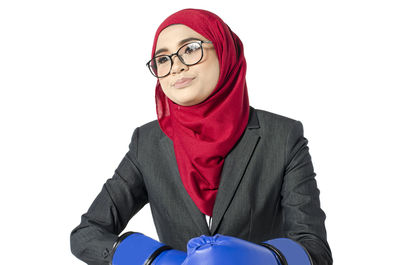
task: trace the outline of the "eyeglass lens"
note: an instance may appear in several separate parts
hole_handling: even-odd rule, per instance
[[[202,51],[201,44],[197,42],[193,42],[185,45],[180,48],[177,53],[180,60],[186,65],[192,65],[197,63],[201,60],[202,56]],[[170,72],[172,66],[172,62],[170,57],[166,55],[160,55],[162,56],[157,56],[152,59],[150,63],[150,69],[154,75],[158,77],[162,77],[166,75]]]

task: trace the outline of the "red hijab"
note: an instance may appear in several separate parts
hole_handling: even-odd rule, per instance
[[[249,101],[245,77],[246,71],[246,63],[241,40],[218,16],[208,11],[199,9],[184,9],[173,14],[164,20],[157,30],[155,35],[151,57],[152,58],[155,52],[158,36],[163,29],[172,24],[183,24],[200,34],[212,42],[219,60],[220,74],[216,87],[209,97],[201,103],[191,106],[184,106],[176,104],[167,97],[162,90],[158,80],[155,93],[157,117],[161,129],[173,142],[176,159],[181,179],[186,190],[201,212],[211,217],[220,181],[220,177],[225,157],[234,146],[241,136],[247,125],[249,117]]]

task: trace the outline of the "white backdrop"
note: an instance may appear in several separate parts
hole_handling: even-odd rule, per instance
[[[320,189],[321,205],[327,216],[326,226],[335,264],[395,264],[399,236],[399,189],[395,182],[400,176],[398,168],[400,131],[399,124],[400,54],[400,11],[398,1],[339,0],[333,1],[183,1],[42,1],[9,1],[0,1],[0,160],[1,192],[2,264],[83,264],[70,253],[70,231],[79,224],[81,215],[85,213],[107,179],[111,177],[127,150],[133,129],[156,118],[154,95],[155,80],[144,66],[150,56],[154,34],[159,24],[173,12],[189,7],[206,9],[218,14],[243,41],[248,66],[247,82],[251,106],[299,120],[303,123]],[[131,221],[126,230],[140,231],[158,240],[148,204]]]

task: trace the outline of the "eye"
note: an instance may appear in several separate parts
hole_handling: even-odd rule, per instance
[[[200,48],[200,45],[197,43],[191,43],[189,44],[185,47],[184,52],[186,54],[190,54],[196,51]]]
[[[156,58],[156,62],[158,65],[163,64],[167,62],[168,62],[169,58],[166,56],[161,56]]]

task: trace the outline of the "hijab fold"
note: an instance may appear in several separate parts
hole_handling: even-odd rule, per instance
[[[158,37],[161,31],[171,24],[183,24],[197,32],[212,42],[219,60],[220,74],[216,87],[209,97],[201,103],[191,106],[184,106],[176,104],[167,97],[162,90],[159,81],[157,81],[155,94],[157,117],[161,129],[173,142],[176,160],[183,185],[191,198],[202,213],[212,216],[213,208],[218,190],[225,157],[234,146],[245,130],[249,119],[249,101],[245,77],[246,73],[246,61],[244,57],[242,42],[236,34],[215,14],[205,10],[197,9],[183,9],[167,17],[157,29],[154,40],[151,57],[154,56]]]

